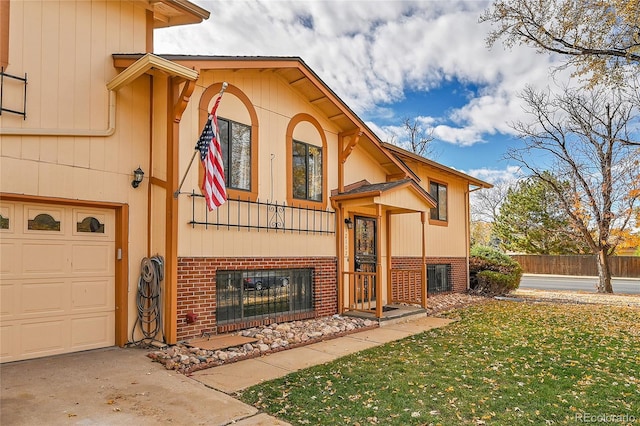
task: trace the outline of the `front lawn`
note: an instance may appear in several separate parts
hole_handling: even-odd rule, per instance
[[[629,424],[640,421],[640,309],[608,306],[538,304],[500,301],[452,312],[461,320],[445,328],[434,330],[348,356],[327,364],[307,369],[245,390],[241,396],[242,400],[292,424],[351,425],[379,424],[390,425],[452,425],[459,424],[482,425],[528,425],[598,423]]]

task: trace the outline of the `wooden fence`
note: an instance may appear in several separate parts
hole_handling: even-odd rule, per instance
[[[564,255],[560,256],[544,255],[511,255],[511,257],[519,263],[523,269],[524,273],[561,275],[584,276],[597,276],[597,260],[595,256],[589,255]],[[625,277],[640,278],[640,257],[636,256],[614,256],[610,257],[611,276],[618,277]]]

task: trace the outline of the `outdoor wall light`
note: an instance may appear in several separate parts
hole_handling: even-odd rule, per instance
[[[353,227],[353,220],[352,222],[351,218],[346,218],[344,221],[345,224],[348,229],[352,229]]]
[[[133,188],[137,188],[143,180],[144,175],[144,171],[139,167],[137,169],[133,171],[134,178],[131,183],[131,184]]]

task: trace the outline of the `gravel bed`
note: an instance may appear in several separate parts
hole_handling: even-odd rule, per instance
[[[369,329],[378,327],[378,322],[372,320],[338,315],[307,320],[282,323],[275,323],[268,326],[251,328],[234,333],[236,335],[258,339],[256,342],[221,350],[208,350],[190,346],[184,343],[180,343],[161,350],[155,350],[150,352],[146,355],[153,360],[162,364],[169,370],[175,370],[184,374],[228,363],[256,357],[317,342],[334,338]],[[455,293],[451,294],[433,296],[428,299],[428,305],[427,314],[433,316],[448,310],[487,301],[484,297]]]
[[[147,354],[152,360],[162,363],[166,369],[175,370],[184,374],[228,363],[256,357],[321,341],[350,334],[355,332],[378,327],[378,322],[372,320],[334,315],[336,316],[281,323],[274,323],[267,326],[251,328],[234,333],[234,335],[258,339],[253,343],[247,343],[241,346],[233,347],[222,350],[210,350],[193,347],[184,343],[174,345],[166,349],[153,351]]]

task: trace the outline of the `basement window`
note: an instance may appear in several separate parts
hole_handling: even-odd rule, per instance
[[[313,274],[312,269],[283,269],[279,270],[223,271],[216,272],[217,306],[216,318],[219,324],[235,323],[253,319],[272,317],[279,315],[311,311],[313,310],[313,296],[312,292]]]
[[[435,264],[431,265],[427,265],[428,294],[435,294],[439,293],[450,292],[453,290],[452,285],[451,268],[451,264]]]

